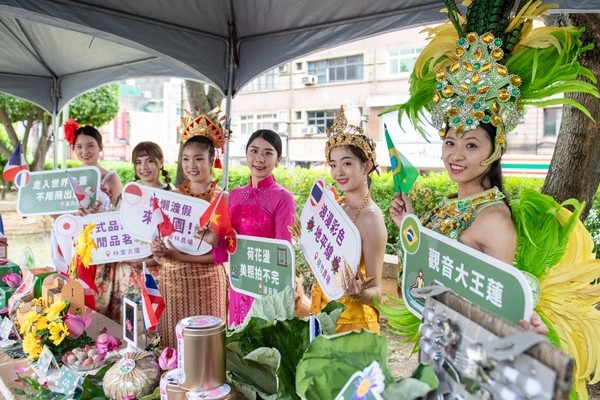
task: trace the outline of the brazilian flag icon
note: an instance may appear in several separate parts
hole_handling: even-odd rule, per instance
[[[420,224],[419,220],[413,215],[408,215],[404,220],[402,224],[401,231],[401,242],[404,249],[407,253],[412,254],[416,253],[419,247],[420,243],[420,232],[419,228]]]
[[[394,189],[396,193],[408,193],[419,175],[419,171],[396,149],[387,129],[385,125],[385,135],[390,159],[391,171],[393,173]]]

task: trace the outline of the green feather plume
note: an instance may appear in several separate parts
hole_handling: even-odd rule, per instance
[[[418,352],[419,327],[421,322],[419,318],[412,314],[405,305],[403,299],[388,295],[387,296],[388,301],[385,303],[381,303],[374,297],[374,304],[377,309],[388,321],[388,331],[392,332],[400,337],[402,343],[415,343],[412,353]]]
[[[510,202],[513,220],[518,240],[515,258],[515,264],[519,269],[530,273],[539,278],[545,274],[550,267],[557,264],[565,253],[568,237],[572,231],[583,208],[584,204],[572,199],[562,204],[558,204],[552,197],[540,194],[532,190],[524,190],[518,198]],[[556,216],[563,205],[572,205],[575,209],[565,226],[561,225]]]

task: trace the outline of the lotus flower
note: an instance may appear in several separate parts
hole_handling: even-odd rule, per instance
[[[22,279],[20,275],[16,273],[10,273],[3,275],[0,279],[10,287],[18,287],[22,283]]]
[[[122,344],[121,340],[106,333],[101,333],[96,339],[96,348],[99,354],[104,354],[108,352],[119,348]]]
[[[64,321],[67,326],[69,330],[69,338],[74,339],[78,338],[89,326],[91,323],[91,313],[88,311],[85,316],[81,316],[75,315],[69,313],[64,317]]]
[[[160,356],[158,360],[159,365],[161,369],[166,371],[173,369],[177,367],[177,351],[174,349],[169,347],[165,347]]]

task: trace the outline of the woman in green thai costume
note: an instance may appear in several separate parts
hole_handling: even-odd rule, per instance
[[[577,62],[577,56],[593,46],[584,46],[579,39],[583,29],[550,27],[532,28],[533,21],[553,6],[536,1],[522,1],[515,6],[515,1],[470,1],[464,17],[453,2],[445,0],[450,22],[429,30],[430,42],[417,60],[410,82],[410,101],[386,110],[399,112],[399,122],[405,114],[417,129],[426,135],[419,122],[431,118],[431,124],[438,128],[443,142],[442,158],[451,179],[457,183],[458,193],[448,196],[421,220],[425,226],[527,272],[540,295],[532,320],[520,322],[523,328],[542,333],[548,332],[548,339],[575,359],[575,389],[581,398],[587,398],[586,382],[597,383],[600,378],[600,313],[594,306],[600,301],[600,285],[589,284],[600,275],[600,260],[594,259],[592,238],[578,218],[584,204],[573,199],[560,206],[551,198],[533,191],[525,191],[509,205],[502,191],[500,159],[507,146],[507,135],[519,122],[525,105],[543,106],[562,104],[574,106],[591,118],[589,113],[580,103],[555,95],[570,92],[583,92],[600,97],[594,84],[578,80],[581,75],[596,83],[594,75]],[[416,339],[419,322],[404,306],[385,305],[378,307],[395,332],[409,339]],[[390,213],[397,225],[412,208],[405,195],[398,195],[392,202]],[[564,208],[567,204],[573,207],[573,213]]]

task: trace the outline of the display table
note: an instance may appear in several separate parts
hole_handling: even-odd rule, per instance
[[[29,365],[26,358],[13,359],[0,348],[0,397],[6,399],[16,399],[11,388],[25,388],[21,383],[16,382],[17,376],[15,369],[20,367],[27,369],[25,372],[20,373],[20,375],[29,376],[34,373],[32,369]],[[93,311],[91,323],[86,332],[90,337],[94,338],[104,331],[110,335],[118,338],[122,338],[122,326],[101,314],[97,313]]]

